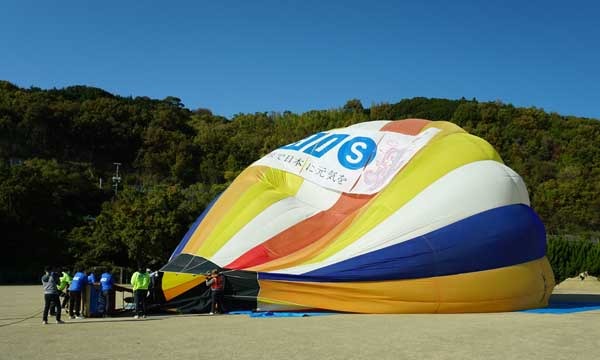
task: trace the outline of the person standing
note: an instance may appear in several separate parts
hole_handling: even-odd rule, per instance
[[[150,282],[148,292],[148,297],[151,304],[156,304],[157,302],[157,296],[156,296],[158,288],[158,280],[159,272],[157,271],[151,271],[151,269],[147,268],[146,270],[149,274],[150,278]]]
[[[136,319],[140,317],[146,318],[146,298],[150,281],[150,275],[140,266],[137,271],[133,274],[130,282],[133,287],[134,298],[136,315],[135,316]]]
[[[104,312],[104,317],[109,317],[112,308],[111,306],[111,302],[113,290],[114,280],[111,273],[106,269],[101,275],[100,281],[102,294],[104,298],[104,303],[105,307]]]
[[[82,292],[84,290],[87,283],[87,277],[85,273],[81,270],[76,272],[72,279],[71,284],[69,288],[70,297],[69,304],[69,314],[71,319],[77,318],[78,320],[83,318],[80,313],[81,308]]]
[[[210,315],[216,314],[218,312],[222,314],[225,312],[223,304],[224,292],[224,276],[215,269],[214,269],[209,276],[208,275],[205,282],[207,286],[210,286],[211,292],[211,308]]]
[[[67,268],[63,270],[62,275],[59,280],[58,290],[63,296],[63,302],[62,300],[61,308],[65,309],[67,307],[69,300],[69,296],[68,287],[70,286],[72,279]]]
[[[57,287],[59,282],[59,275],[50,268],[48,266],[45,270],[45,274],[42,276],[41,280],[44,292],[44,302],[43,319],[42,324],[48,324],[48,314],[51,305],[55,308],[56,322],[57,324],[61,324],[65,323],[61,319],[60,301],[59,296],[59,292]]]

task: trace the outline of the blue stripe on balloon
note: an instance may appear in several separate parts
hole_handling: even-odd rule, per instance
[[[171,261],[176,255],[180,254],[183,249],[191,237],[206,215],[210,210],[222,194],[219,194],[207,205],[205,209],[192,225],[178,245],[168,260]]]
[[[536,214],[529,206],[522,204],[515,204],[492,209],[469,217],[419,237],[382,249],[299,275],[272,273],[259,273],[259,279],[328,282],[392,280],[422,278],[458,274],[492,269],[514,265],[542,258],[546,252],[546,238],[544,225]]]

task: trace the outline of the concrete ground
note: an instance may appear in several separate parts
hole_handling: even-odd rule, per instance
[[[0,291],[0,359],[79,359],[217,359],[221,360],[240,359],[435,359],[600,359],[600,311],[590,311],[568,314],[538,314],[518,312],[485,314],[421,315],[337,315],[297,318],[251,318],[245,315],[230,315],[216,316],[194,315],[152,316],[144,320],[124,318],[69,320],[63,325],[41,324],[41,314],[43,298],[41,286],[1,286]]]

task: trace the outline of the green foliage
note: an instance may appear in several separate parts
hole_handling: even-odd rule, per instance
[[[500,102],[415,98],[364,107],[358,99],[350,99],[339,109],[314,110],[299,114],[284,112],[237,114],[231,120],[215,115],[208,109],[187,110],[179,98],[171,96],[161,100],[115,96],[101,89],[82,86],[48,90],[20,88],[6,81],[0,81],[0,223],[3,227],[2,282],[36,278],[42,263],[96,265],[102,264],[133,267],[139,262],[155,267],[166,262],[171,252],[206,205],[251,163],[275,149],[317,132],[371,120],[415,118],[451,121],[490,142],[498,151],[506,163],[523,177],[528,187],[532,205],[545,223],[548,233],[557,235],[566,234],[584,239],[598,239],[600,233],[600,121],[550,114],[535,108],[517,108]],[[578,271],[582,265],[564,259],[594,257],[579,254],[566,245],[558,245],[550,241],[549,255],[559,279]],[[113,195],[109,182],[114,172],[114,162],[120,163],[122,181],[118,197]],[[592,273],[599,268],[590,265],[586,270]],[[101,178],[105,186],[97,188]]]
[[[81,266],[88,267],[100,263],[112,262],[122,266],[150,265],[154,268],[161,266],[175,248],[187,230],[188,225],[192,223],[202,210],[215,195],[215,191],[202,184],[196,184],[186,189],[176,185],[170,186],[162,185],[143,190],[128,188],[113,201],[104,203],[102,210],[96,218],[83,226],[74,228],[69,235],[71,246],[70,250]]]
[[[352,99],[347,101],[345,105],[343,106],[343,110],[350,112],[364,112],[364,109],[362,104],[360,100],[358,99]]]
[[[2,249],[0,267],[0,282],[17,281],[26,280],[39,273],[40,268],[51,259],[53,265],[66,264],[71,261],[63,248],[66,236],[71,229],[81,223],[86,214],[95,213],[99,210],[99,204],[107,198],[90,180],[91,169],[83,165],[75,164],[60,164],[56,161],[33,158],[25,161],[19,165],[9,166],[5,163],[0,164],[0,225],[2,229]]]
[[[600,242],[592,242],[580,237],[576,237],[570,240],[563,236],[554,236],[549,238],[548,244],[547,255],[555,275],[557,283],[570,277],[574,277],[586,270],[589,274],[600,274]]]

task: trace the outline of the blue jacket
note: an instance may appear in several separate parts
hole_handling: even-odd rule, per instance
[[[83,272],[78,272],[73,276],[71,284],[69,288],[69,291],[82,291],[84,287],[87,283],[87,277],[85,273]]]
[[[100,284],[101,282],[101,290],[103,291],[107,291],[112,290],[114,282],[113,278],[111,274],[107,272],[106,272],[101,275]]]
[[[87,278],[87,282],[90,284],[92,284],[96,282],[96,278],[94,273],[91,273]]]

